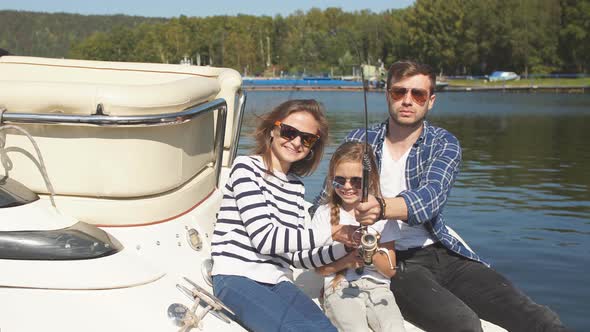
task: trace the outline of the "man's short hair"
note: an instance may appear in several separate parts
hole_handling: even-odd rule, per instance
[[[11,53],[4,49],[0,48],[0,57],[1,57],[5,55],[11,55]]]
[[[389,90],[392,84],[392,80],[399,81],[406,78],[421,74],[429,77],[430,81],[430,94],[433,95],[436,83],[436,76],[432,68],[428,65],[409,60],[405,60],[403,61],[399,61],[392,64],[388,71],[387,82],[387,89]]]

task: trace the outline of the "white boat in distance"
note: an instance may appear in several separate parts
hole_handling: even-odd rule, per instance
[[[181,65],[108,62],[5,56],[0,59],[0,159],[6,176],[0,179],[0,327],[3,331],[190,331],[245,331],[212,295],[210,276],[210,241],[221,196],[220,187],[224,184],[236,152],[246,98],[241,89],[241,76],[233,69]],[[317,301],[322,279],[311,271],[296,271],[295,282]],[[486,331],[501,331],[485,323]],[[420,331],[408,323],[408,331]]]

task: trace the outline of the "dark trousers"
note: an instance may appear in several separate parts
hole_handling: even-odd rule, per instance
[[[426,331],[458,332],[463,331],[482,331],[480,318],[500,326],[511,332],[521,331],[525,332],[542,331],[567,331],[556,314],[548,308],[535,303],[503,276],[492,269],[456,254],[437,243],[428,247],[397,252],[398,263],[404,261],[405,271],[399,271],[392,279],[391,288],[404,318]]]

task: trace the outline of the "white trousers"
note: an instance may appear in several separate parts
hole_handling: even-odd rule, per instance
[[[351,282],[347,281],[343,281],[337,286],[335,290],[329,287],[325,290],[324,307],[325,313],[335,326],[342,332],[366,332],[371,330],[375,332],[396,331],[405,331],[403,322],[403,318],[388,284],[378,283],[371,279],[363,278]]]

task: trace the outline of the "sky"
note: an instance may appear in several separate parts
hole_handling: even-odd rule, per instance
[[[414,0],[285,0],[215,0],[211,1],[195,0],[101,0],[97,1],[89,0],[0,0],[0,10],[16,10],[53,13],[57,12],[74,13],[86,15],[104,15],[121,14],[154,17],[177,17],[181,15],[205,17],[209,16],[246,14],[258,16],[264,15],[271,16],[278,14],[286,16],[298,10],[306,11],[314,7],[324,9],[331,7],[338,7],[347,12],[369,9],[377,13],[389,9],[405,8],[412,4]]]

